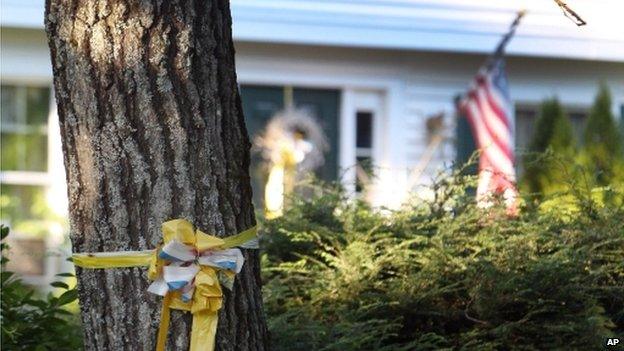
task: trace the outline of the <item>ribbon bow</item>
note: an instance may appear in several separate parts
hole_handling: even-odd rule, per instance
[[[219,238],[194,229],[191,223],[183,219],[175,219],[163,223],[162,228],[164,245],[157,250],[118,252],[94,254],[73,254],[74,263],[78,266],[86,268],[105,268],[142,266],[149,265],[148,277],[153,281],[147,291],[164,297],[156,350],[164,351],[170,319],[170,309],[190,311],[193,315],[190,346],[190,351],[202,349],[214,351],[216,331],[218,322],[218,311],[222,306],[222,284],[228,289],[232,288],[235,274],[240,272],[244,263],[244,257],[240,249],[234,247],[258,248],[258,241],[256,235],[256,226],[236,235],[224,238]]]

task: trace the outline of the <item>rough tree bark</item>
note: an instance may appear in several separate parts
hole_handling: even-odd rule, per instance
[[[47,0],[45,22],[50,46],[68,186],[71,240],[74,252],[93,252],[153,249],[161,240],[160,224],[167,219],[186,218],[206,232],[222,236],[234,234],[255,224],[248,168],[250,147],[243,119],[235,72],[229,3],[225,0]],[[162,298],[147,293],[148,281],[145,268],[98,270],[78,269],[77,276],[86,350],[154,350]],[[267,350],[267,330],[262,310],[258,256],[254,251],[245,251],[246,261],[243,271],[237,277],[233,292],[227,293],[219,321],[217,348],[221,350]],[[168,346],[172,350],[186,350],[189,340],[191,314],[173,310]]]

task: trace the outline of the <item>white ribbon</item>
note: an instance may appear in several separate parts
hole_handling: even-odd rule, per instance
[[[171,263],[163,267],[163,274],[151,283],[148,289],[149,292],[162,296],[166,295],[168,291],[176,290],[181,291],[183,300],[188,301],[192,298],[194,290],[194,278],[200,270],[200,266],[209,266],[238,273],[241,271],[244,263],[244,257],[240,249],[234,248],[219,250],[213,250],[197,253],[194,247],[181,243],[175,239],[164,245],[158,257]]]

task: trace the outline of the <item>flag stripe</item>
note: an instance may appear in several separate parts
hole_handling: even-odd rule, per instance
[[[475,100],[468,103],[468,110],[469,122],[473,125],[473,129],[476,133],[477,144],[482,153],[482,157],[486,157],[491,165],[497,165],[501,172],[505,174],[510,174],[514,173],[513,168],[513,164],[511,160],[499,146],[493,140],[491,136],[485,127]]]
[[[479,86],[479,91],[483,91],[487,99],[488,104],[494,113],[507,128],[510,129],[510,122],[508,118],[510,114],[505,110],[504,106],[493,85],[486,77],[482,79],[478,79],[477,82]]]
[[[517,191],[514,184],[516,179],[514,164],[515,158],[513,150],[513,124],[511,114],[511,106],[506,89],[506,80],[504,75],[502,58],[498,58],[494,65],[485,70],[480,71],[476,76],[471,88],[462,103],[462,107],[470,124],[476,143],[481,152],[479,166],[479,179],[477,191],[477,198],[480,203],[484,203],[489,196],[495,193],[503,195],[508,199],[510,194],[514,201],[506,202],[508,208],[514,206]]]
[[[491,139],[509,159],[513,159],[513,153],[511,149],[510,141],[509,129],[505,127],[505,125],[501,123],[499,118],[491,118],[494,113],[490,110],[490,106],[483,100],[483,93],[475,92],[473,97],[477,107],[479,115],[482,116],[482,122],[488,133],[488,135]],[[486,147],[486,145],[481,145],[481,147]]]

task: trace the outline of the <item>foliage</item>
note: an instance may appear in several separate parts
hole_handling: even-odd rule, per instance
[[[565,151],[573,147],[574,142],[571,123],[565,114],[560,102],[555,98],[545,100],[542,104],[539,116],[536,122],[535,132],[530,144],[530,151],[537,152],[541,152],[546,151],[549,147],[558,152]]]
[[[611,95],[607,86],[601,85],[589,115],[584,132],[584,145],[600,144],[613,151],[619,154],[621,140],[620,142],[615,122],[615,119],[611,111],[612,102]]]
[[[529,154],[526,155],[524,160],[525,166],[525,171],[522,184],[526,191],[539,197],[542,194],[553,188],[557,188],[558,182],[553,181],[553,177],[557,177],[559,170],[553,166],[548,158],[543,158],[542,155],[547,151],[560,155],[571,156],[574,150],[574,142],[572,128],[571,124],[558,100],[555,98],[546,100],[542,103],[541,110],[535,125],[535,131],[529,146]]]
[[[624,155],[624,104],[620,105],[620,120],[618,124],[619,126],[619,134],[621,143],[621,151]]]
[[[433,200],[415,200],[400,210],[375,211],[363,202],[348,199],[338,186],[315,185],[310,199],[296,198],[283,217],[263,223],[263,291],[274,350],[486,350],[599,349],[605,337],[624,334],[624,207],[606,206],[595,200],[594,192],[571,186],[565,192],[549,198],[539,206],[525,207],[517,218],[506,218],[503,209],[496,208],[486,213],[476,207],[473,196],[465,191],[475,183],[474,177],[462,177],[458,173],[441,179],[433,186]],[[624,192],[613,195],[624,199]]]
[[[612,106],[610,93],[607,86],[603,84],[600,89],[589,115],[585,128],[583,137],[583,145],[580,157],[580,162],[586,167],[593,170],[594,177],[597,185],[604,186],[613,182],[615,177],[620,177],[624,180],[624,162],[621,141],[615,121],[615,119],[611,111]]]
[[[67,228],[68,224],[68,219],[63,215],[58,213],[54,209],[48,202],[45,195],[45,186],[5,184],[0,184],[0,219],[5,223],[10,223],[13,232],[27,233],[32,236],[44,237],[50,233],[50,228],[55,227]]]
[[[50,284],[65,291],[59,296],[55,298],[51,293],[44,297],[37,297],[36,291],[26,285],[16,277],[14,273],[4,270],[5,265],[8,260],[5,255],[8,245],[4,242],[9,232],[9,228],[2,225],[1,230],[2,236],[2,263],[3,269],[1,275],[2,290],[1,295],[1,344],[3,350],[77,350],[82,348],[81,329],[75,317],[69,312],[64,307],[77,299],[77,290],[71,289],[64,281],[56,281]],[[58,277],[70,277],[74,275],[67,273],[62,273]]]

